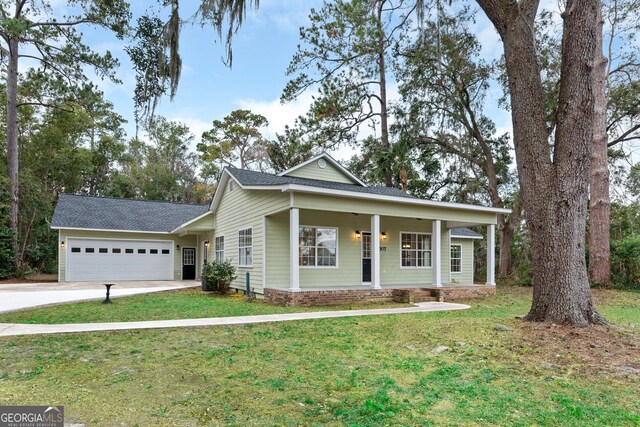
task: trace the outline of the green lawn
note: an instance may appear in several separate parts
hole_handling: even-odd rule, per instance
[[[51,306],[40,308],[0,314],[0,323],[43,323],[47,324],[68,323],[116,322],[131,321],[179,319],[274,314],[308,311],[406,307],[411,305],[387,302],[365,303],[327,307],[314,307],[308,308],[275,306],[260,300],[247,303],[243,294],[232,294],[228,296],[222,296],[209,292],[203,292],[198,287],[176,291],[163,292],[112,299],[113,304],[105,305],[98,301],[92,301]]]
[[[531,290],[522,288],[499,288],[497,297],[474,302],[474,308],[464,311],[301,321],[258,325],[0,338],[0,405],[65,404],[66,421],[97,425],[350,425],[481,425],[620,426],[640,424],[640,354],[637,333],[640,329],[640,292],[596,291],[597,306],[611,320],[624,325],[623,330],[575,330],[524,324],[514,317],[527,312]],[[434,347],[445,345],[451,349],[436,355]],[[496,330],[496,324],[506,325],[509,330]]]

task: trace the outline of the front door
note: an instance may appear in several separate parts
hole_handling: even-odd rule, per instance
[[[363,232],[362,235],[362,282],[367,284],[371,282],[371,233],[367,232]]]
[[[182,279],[185,280],[194,280],[196,276],[196,248],[183,248],[182,251],[183,266]]]

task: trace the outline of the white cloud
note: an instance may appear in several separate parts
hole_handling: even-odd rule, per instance
[[[307,91],[300,96],[294,101],[282,104],[279,99],[269,101],[252,99],[240,99],[235,102],[240,108],[250,110],[255,113],[265,116],[269,122],[269,126],[265,129],[264,136],[270,139],[275,138],[275,134],[283,132],[286,125],[293,126],[296,118],[307,113],[313,100],[311,91]]]

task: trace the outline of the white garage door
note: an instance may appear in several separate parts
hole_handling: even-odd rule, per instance
[[[67,268],[66,281],[145,280],[173,280],[173,245],[172,241],[88,239],[68,238],[67,243]]]

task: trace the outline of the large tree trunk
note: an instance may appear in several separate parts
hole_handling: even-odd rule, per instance
[[[534,287],[532,307],[525,320],[585,326],[603,321],[594,308],[587,275],[585,256],[585,232],[594,107],[592,69],[596,42],[595,31],[598,0],[568,0],[563,18],[562,65],[556,129],[552,155],[548,140],[542,87],[535,42],[535,19],[539,1],[513,1],[477,0],[496,27],[504,43],[506,65],[511,101],[515,151],[525,215],[533,243],[533,279]]]
[[[589,275],[592,282],[607,285],[610,281],[610,201],[609,186],[608,153],[607,147],[608,141],[606,118],[607,97],[606,92],[606,75],[607,59],[604,57],[602,43],[604,20],[602,16],[602,8],[598,11],[596,47],[594,73],[594,94],[595,98],[594,119],[594,128],[590,176],[590,215],[589,238]]]
[[[385,36],[382,24],[382,16],[384,1],[379,0],[377,7],[377,14],[376,16],[379,35],[378,57],[379,77],[381,113],[380,115],[381,121],[381,140],[383,149],[388,150],[390,146],[388,124],[388,116],[386,82],[385,48]],[[392,171],[388,169],[385,172],[385,184],[388,188],[393,186],[392,175]]]
[[[16,270],[21,269],[21,258],[19,255],[18,234],[19,220],[19,173],[18,128],[17,105],[18,65],[18,40],[14,38],[10,38],[8,42],[9,52],[7,71],[7,86],[6,90],[7,96],[7,151],[8,181],[10,200],[11,213],[10,218],[10,227],[12,231],[12,244],[15,260],[15,266]]]

